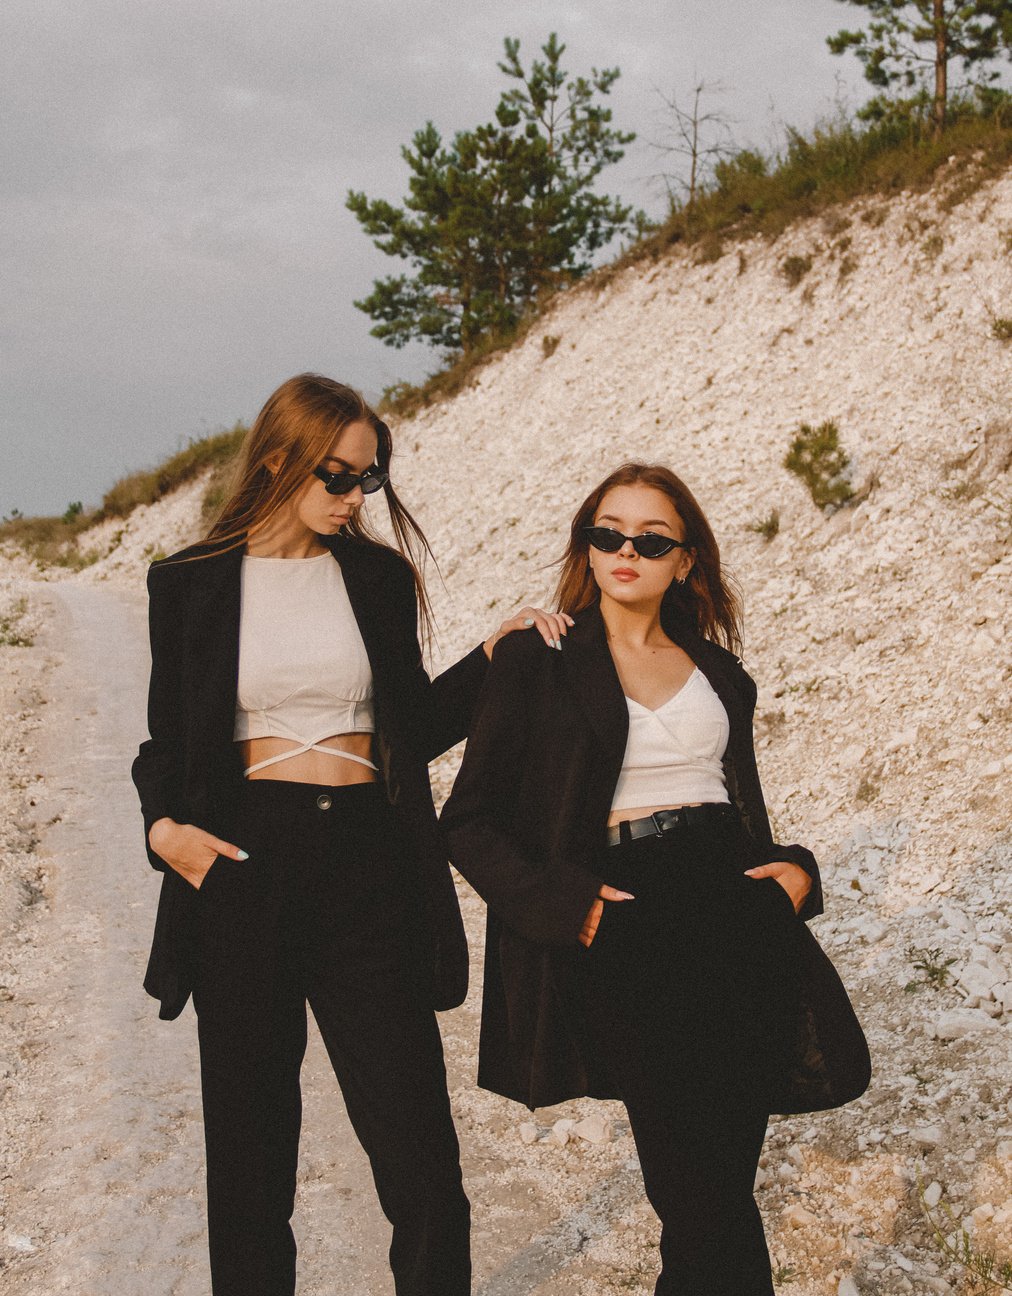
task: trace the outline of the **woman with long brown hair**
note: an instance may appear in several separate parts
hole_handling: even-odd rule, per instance
[[[204,541],[151,566],[148,578],[152,664],[148,711],[150,733],[134,763],[150,862],[164,875],[146,984],[167,1019],[179,1015],[192,991],[197,1016],[206,1143],[210,1258],[214,1296],[289,1296],[295,1290],[295,1245],[291,1229],[301,1111],[299,1078],[309,1002],[334,1066],[356,1134],[369,1155],[382,1208],[393,1226],[390,1260],[398,1296],[466,1296],[470,1290],[469,1205],[463,1189],[435,1010],[457,1006],[467,991],[467,950],[455,891],[435,819],[426,763],[464,736],[494,641],[515,628],[534,625],[553,648],[567,631],[565,619],[527,608],[431,683],[423,667],[416,626],[419,603],[428,612],[418,561],[428,545],[390,483],[391,437],[386,425],[351,387],[308,373],[286,382],[269,398],[244,442],[236,487]],[[365,496],[383,490],[398,549],[386,544],[361,510]]]
[[[574,518],[557,591],[557,604],[575,615],[563,652],[538,657],[518,635],[498,645],[484,686],[458,778],[442,816],[452,860],[489,905],[478,1084],[535,1108],[582,1096],[620,1097],[626,1105],[650,1201],[662,1221],[660,1296],[773,1296],[770,1263],[752,1187],[769,1114],[782,1098],[799,1022],[801,922],[822,911],[818,867],[809,850],[773,842],[756,770],[750,729],[757,689],[735,654],[740,644],[740,599],[723,571],[712,531],[689,489],[664,465],[625,464],[591,491]],[[867,1082],[863,1038],[855,1024],[848,1072],[858,1093]]]

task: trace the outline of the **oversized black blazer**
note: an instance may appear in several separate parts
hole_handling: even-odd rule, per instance
[[[453,862],[488,905],[478,1084],[534,1108],[581,1096],[616,1097],[594,1054],[578,1012],[577,962],[586,955],[577,937],[602,881],[595,871],[626,746],[628,711],[597,604],[578,614],[560,652],[538,653],[524,635],[506,637],[496,647],[473,720],[460,772],[441,818]],[[813,880],[800,917],[807,919],[823,911],[818,864],[807,848],[774,844],[755,762],[751,729],[757,688],[737,658],[664,609],[664,631],[686,651],[716,691],[728,714],[730,734],[723,762],[729,797],[741,815],[750,851],[742,869],[781,859],[799,864]]]
[[[160,1016],[173,1019],[182,1011],[193,986],[198,891],[149,849],[146,834],[155,820],[166,816],[242,844],[235,803],[244,778],[237,744],[233,741],[239,650],[241,548],[194,546],[151,565],[148,576],[152,668],[148,704],[149,739],[141,744],[131,772],[140,796],[149,862],[164,873],[144,988],[161,1002]],[[421,909],[417,927],[423,975],[430,977],[429,998],[434,1008],[456,1007],[467,994],[468,954],[458,903],[433,807],[427,762],[463,738],[488,665],[481,645],[432,682],[423,668],[417,635],[417,603],[411,569],[395,551],[339,535],[327,542],[339,564],[372,669],[376,728],[374,755],[388,800],[403,823],[413,853],[404,862],[406,886],[415,888]]]

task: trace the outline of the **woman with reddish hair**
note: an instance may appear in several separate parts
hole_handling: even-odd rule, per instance
[[[518,635],[498,645],[475,713],[463,763],[442,818],[453,862],[488,903],[488,920],[478,1083],[534,1108],[586,1095],[621,1098],[627,1109],[648,1196],[662,1223],[658,1296],[773,1296],[770,1263],[752,1187],[769,1113],[834,1105],[867,1085],[867,1050],[841,985],[811,955],[803,922],[823,911],[819,871],[808,849],[774,843],[757,775],[751,730],[757,688],[739,660],[740,602],[722,567],[714,535],[692,493],[667,467],[634,463],[622,466],[591,491],[574,518],[555,597],[575,618],[562,652],[540,656]],[[846,1038],[833,1053],[834,1078],[817,1058],[819,1093],[790,1094],[801,1012],[800,995],[814,966]]]
[[[345,1098],[349,1118],[371,1162],[380,1202],[393,1227],[390,1261],[398,1296],[469,1296],[469,1221],[434,1009],[454,1008],[467,993],[468,956],[456,895],[433,809],[426,763],[464,737],[493,643],[512,629],[536,624],[544,641],[558,648],[566,620],[527,608],[431,683],[423,668],[416,627],[419,603],[428,612],[417,560],[428,545],[390,483],[391,434],[353,388],[307,373],[285,382],[268,400],[245,440],[235,487],[205,541],[152,565],[148,578],[152,664],[148,711],[150,735],[133,763],[151,864],[164,874],[145,988],[161,1002],[161,1017],[176,1018],[192,992],[197,1018],[206,1144],[210,1257],[214,1296],[289,1296],[295,1290],[295,1244],[291,1229],[301,1112],[299,1074],[306,1043],[306,1003],[311,1006]],[[366,497],[383,490],[397,549],[382,540],[361,509]]]

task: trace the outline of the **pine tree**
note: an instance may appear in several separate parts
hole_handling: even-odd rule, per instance
[[[417,337],[443,348],[469,350],[484,336],[506,336],[542,294],[579,278],[590,269],[593,253],[635,224],[630,208],[615,198],[593,193],[593,183],[604,167],[619,160],[633,136],[611,126],[611,110],[600,103],[620,74],[617,68],[570,79],[560,64],[565,48],[553,33],[528,72],[519,61],[519,41],[507,39],[501,71],[517,84],[502,93],[492,121],[445,141],[430,121],[401,152],[411,172],[402,207],[350,191],[346,204],[381,252],[408,261],[413,272],[376,281],[372,294],[354,304],[377,321],[371,333],[396,348]]]
[[[933,126],[937,134],[944,129],[949,96],[948,64],[959,59],[965,72],[977,71],[977,85],[988,86],[998,79],[999,72],[987,66],[1004,51],[1012,50],[1012,0],[838,0],[868,10],[870,20],[866,31],[842,30],[827,40],[831,52],[838,55],[852,50],[864,65],[866,79],[884,91],[903,86],[911,99],[931,97]],[[871,112],[880,111],[887,100],[880,96],[872,105]]]

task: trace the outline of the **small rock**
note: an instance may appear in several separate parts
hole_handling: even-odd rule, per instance
[[[769,1178],[767,1171],[760,1167],[756,1171],[753,1190],[757,1191],[762,1188]]]
[[[967,964],[959,974],[957,981],[970,997],[987,1000],[992,998],[992,990],[999,979],[992,970],[980,963],[972,962]]]
[[[938,1204],[942,1195],[942,1190],[941,1186],[937,1181],[933,1181],[925,1190],[923,1196],[925,1206],[929,1209],[934,1209]]]
[[[572,1134],[593,1144],[604,1144],[610,1142],[612,1138],[612,1128],[610,1122],[600,1115],[592,1115],[577,1123],[572,1130]]]
[[[964,1038],[986,1029],[994,1029],[997,1023],[986,1014],[976,1009],[956,1009],[941,1013],[935,1024],[935,1036],[943,1040],[954,1040]]]
[[[26,1235],[8,1234],[6,1237],[6,1245],[11,1249],[23,1253],[32,1253],[36,1249],[30,1238]]]
[[[837,1291],[837,1296],[860,1296],[860,1290],[853,1278],[849,1276],[844,1276],[840,1282]]]
[[[943,1131],[940,1125],[925,1125],[912,1128],[910,1132],[911,1139],[920,1146],[930,1148],[939,1145],[943,1138]]]
[[[798,1204],[792,1204],[784,1210],[783,1217],[792,1228],[803,1228],[818,1223],[818,1217],[814,1214]]]
[[[519,1126],[519,1135],[521,1142],[527,1145],[535,1143],[537,1139],[537,1128],[535,1124],[531,1122],[522,1122]]]
[[[989,1203],[984,1203],[974,1209],[971,1213],[971,1217],[976,1225],[980,1225],[993,1219],[995,1215],[995,1207]]]
[[[575,1123],[572,1119],[564,1118],[557,1121],[553,1126],[548,1137],[550,1141],[563,1148],[569,1141],[571,1132]]]

